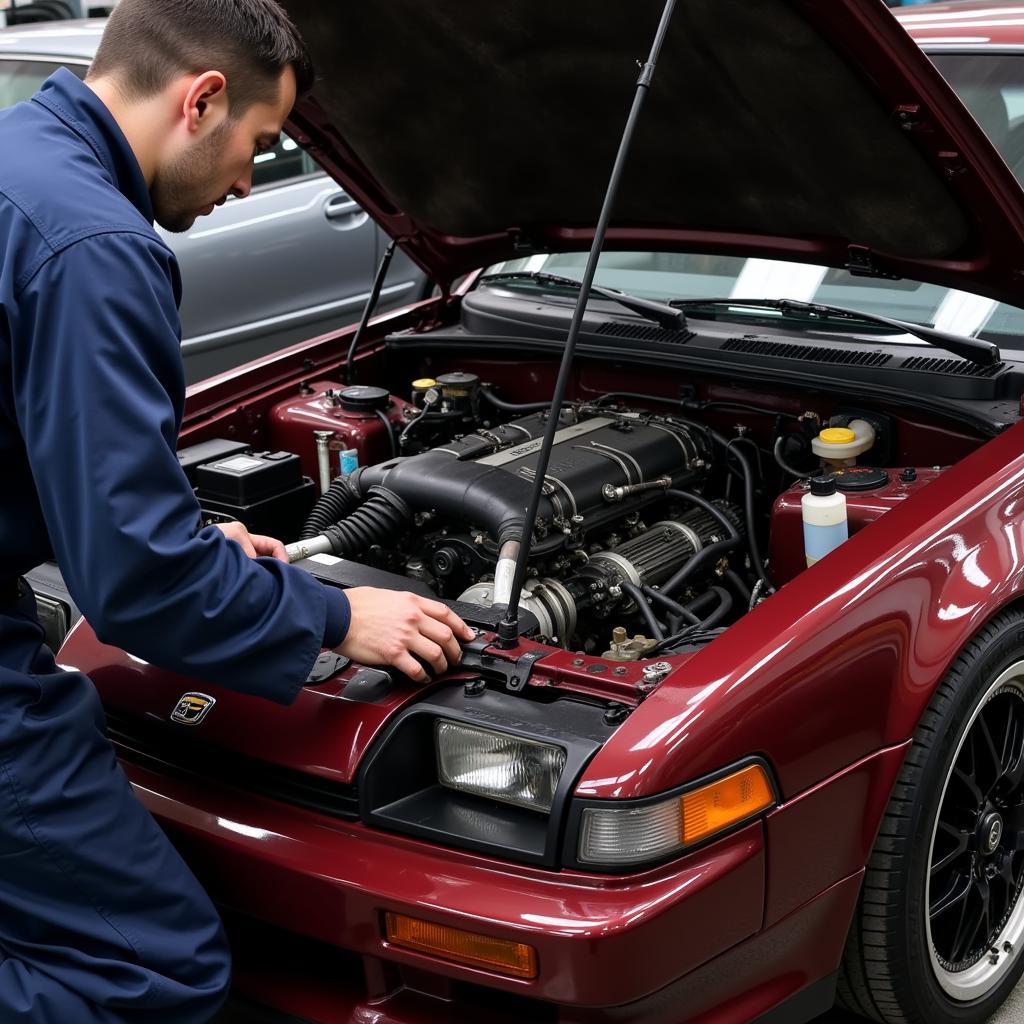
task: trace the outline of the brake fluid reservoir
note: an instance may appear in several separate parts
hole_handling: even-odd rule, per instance
[[[866,452],[873,446],[875,439],[875,428],[864,419],[854,419],[845,427],[826,427],[811,442],[812,451],[828,465],[836,468],[854,465],[857,457]]]
[[[837,490],[834,477],[816,477],[811,480],[810,489],[801,499],[805,556],[807,567],[812,565],[848,539],[847,505],[845,495]]]

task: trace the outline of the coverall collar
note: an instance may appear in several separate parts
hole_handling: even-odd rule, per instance
[[[88,144],[109,175],[112,183],[138,210],[148,223],[152,224],[154,216],[149,190],[138,162],[117,122],[100,98],[74,74],[65,68],[60,68],[50,76],[33,98],[33,102],[39,103],[48,109]]]

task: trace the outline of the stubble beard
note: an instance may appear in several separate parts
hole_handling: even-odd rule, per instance
[[[220,197],[208,198],[220,158],[232,128],[230,121],[225,121],[189,153],[180,156],[159,171],[154,178],[150,191],[155,221],[166,230],[176,234],[188,231],[205,208]]]

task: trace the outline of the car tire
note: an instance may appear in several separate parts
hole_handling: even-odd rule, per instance
[[[998,614],[967,644],[937,690],[919,724],[881,824],[868,866],[844,955],[838,988],[839,1005],[864,1017],[889,1024],[982,1024],[1003,1003],[1024,971],[1024,609],[1014,607]]]

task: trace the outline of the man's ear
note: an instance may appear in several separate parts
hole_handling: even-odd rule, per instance
[[[223,74],[217,71],[207,71],[194,76],[191,80],[183,101],[182,111],[188,130],[193,133],[203,131],[220,123],[227,116],[228,106],[226,80]]]

